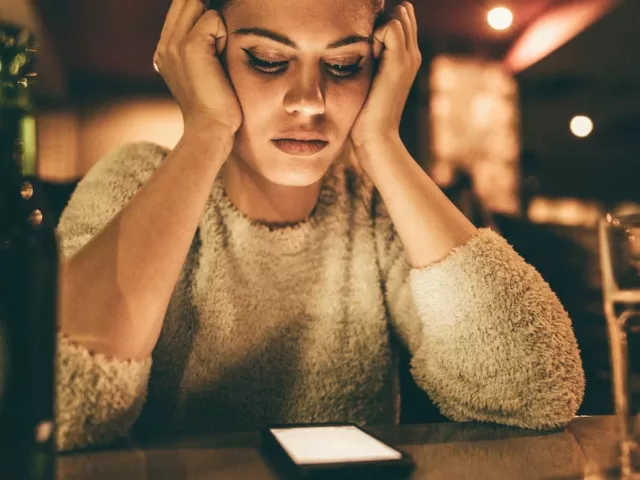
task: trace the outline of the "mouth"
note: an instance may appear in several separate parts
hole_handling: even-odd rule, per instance
[[[285,153],[292,155],[299,155],[306,156],[315,154],[326,148],[329,142],[322,140],[308,140],[286,139],[275,139],[271,141],[277,148]]]

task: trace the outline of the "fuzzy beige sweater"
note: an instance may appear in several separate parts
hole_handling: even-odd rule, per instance
[[[220,181],[215,183],[170,302],[161,335],[152,357],[144,361],[125,361],[92,354],[59,334],[57,402],[57,442],[60,450],[108,442],[130,433],[132,427],[150,432],[253,430],[270,423],[352,421],[361,424],[397,423],[399,406],[393,335],[412,353],[412,375],[448,418],[459,421],[480,420],[531,428],[564,426],[575,414],[583,398],[584,376],[571,321],[547,283],[498,234],[486,229],[438,263],[423,269],[412,269],[386,210],[371,182],[340,162],[326,174],[317,206],[310,220],[276,231],[250,221],[231,204]],[[152,143],[126,144],[99,161],[78,186],[62,216],[58,230],[63,256],[72,256],[109,221],[151,176],[169,151]]]

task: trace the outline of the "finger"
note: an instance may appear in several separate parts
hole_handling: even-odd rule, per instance
[[[412,30],[412,40],[415,40],[417,47],[419,33],[415,11],[414,5],[410,2],[406,1],[404,5],[407,10],[411,22]]]
[[[174,28],[176,21],[180,14],[185,4],[186,0],[173,0],[167,13],[156,49],[153,58],[153,67],[156,72],[161,73],[162,60],[160,53],[161,51],[164,55],[165,50]]]
[[[422,56],[420,51],[419,40],[419,33],[415,11],[413,4],[410,2],[406,1],[402,3],[406,9],[411,23],[412,33],[408,41],[408,48],[409,54],[414,61],[417,69],[419,69],[422,62]]]
[[[186,1],[187,0],[173,0],[167,13],[160,36],[159,45],[166,43],[171,36],[177,19],[180,15]]]
[[[383,44],[383,50],[387,50],[402,61],[404,61],[406,46],[405,36],[402,23],[397,18],[393,18],[382,30],[381,34],[374,34],[374,41],[377,40]]]
[[[375,31],[373,37],[373,55],[376,60],[380,58],[382,51],[384,48],[384,36],[386,35],[386,31],[387,27],[384,26]]]
[[[397,6],[395,14],[396,18],[401,22],[404,35],[405,39],[405,47],[409,52],[412,47],[412,44],[414,35],[413,28],[409,13],[405,5],[406,2],[404,2]]]
[[[217,11],[213,10],[208,10],[198,19],[188,36],[190,41],[195,43],[204,42],[211,45],[216,55],[220,55],[226,46],[227,38],[227,30],[223,20]]]
[[[204,14],[204,6],[201,0],[187,0],[176,22],[170,41],[172,43],[179,43],[186,37],[197,21]]]

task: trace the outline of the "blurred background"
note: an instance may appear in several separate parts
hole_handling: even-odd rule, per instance
[[[414,158],[477,225],[494,227],[546,278],[570,313],[581,350],[587,378],[586,396],[580,414],[612,413],[607,340],[601,300],[596,221],[604,213],[639,208],[640,189],[640,0],[587,0],[414,0],[424,63],[406,107],[401,135]],[[122,143],[144,139],[172,147],[181,136],[181,115],[163,82],[152,68],[152,58],[170,0],[0,0],[0,20],[9,20],[32,29],[40,40],[38,103],[40,175],[46,183],[57,216],[62,211],[76,184],[100,157]],[[421,398],[405,374],[404,420],[426,420]]]

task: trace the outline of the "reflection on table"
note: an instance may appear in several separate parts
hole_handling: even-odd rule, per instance
[[[567,428],[552,431],[540,432],[496,425],[469,423],[448,423],[378,428],[371,427],[367,429],[412,455],[416,464],[414,479],[510,479],[587,479],[591,480],[614,478],[617,465],[614,416],[599,416],[595,417],[576,417]],[[242,433],[183,436],[150,440],[127,440],[118,445],[102,449],[86,450],[62,454],[58,460],[58,475],[60,479],[70,480],[90,478],[94,480],[117,478],[143,480],[218,478],[232,480],[277,479],[276,475],[270,470],[260,453],[260,435],[255,432]]]

